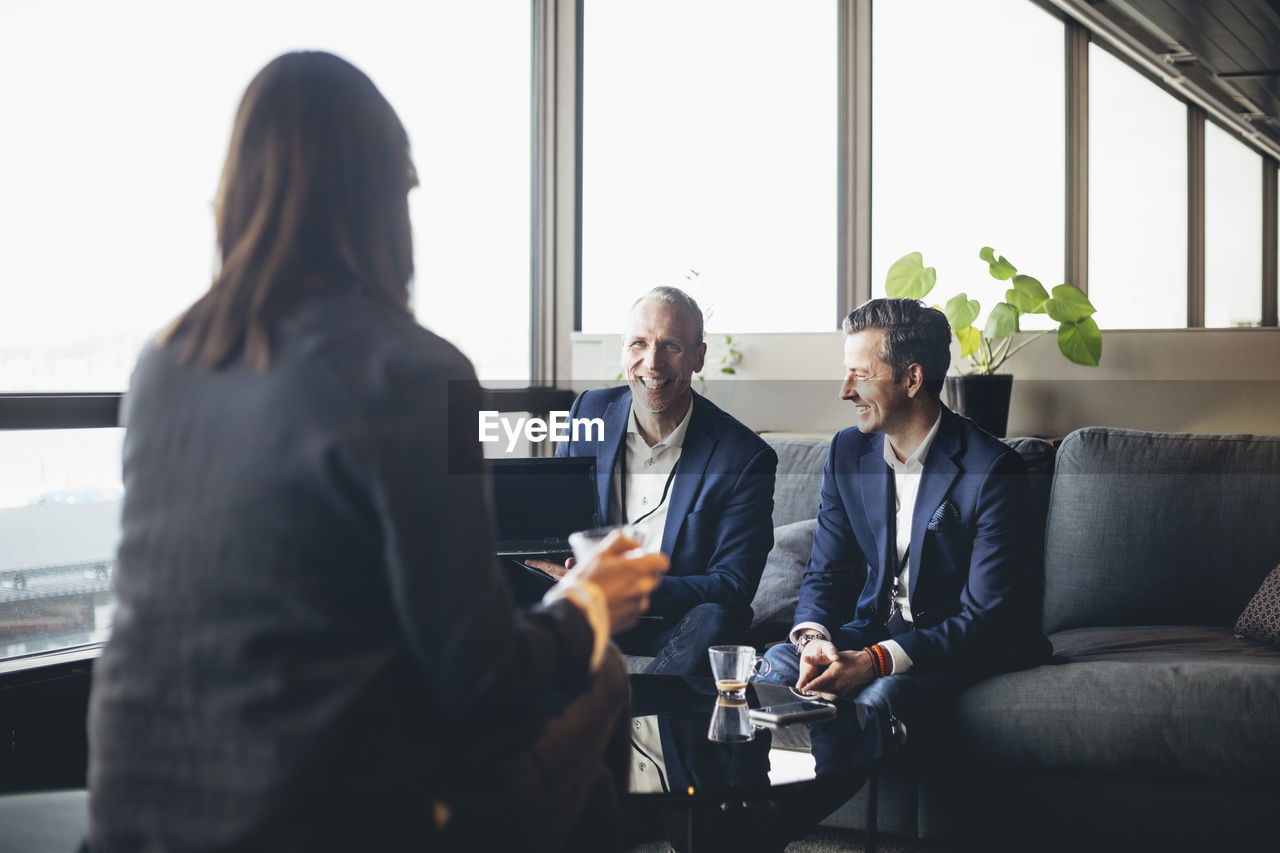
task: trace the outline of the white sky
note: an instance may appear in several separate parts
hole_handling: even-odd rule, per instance
[[[767,0],[657,0],[627,4],[597,0],[584,8],[583,331],[619,332],[631,302],[655,285],[676,285],[689,291],[709,315],[707,326],[711,332],[828,331],[837,328],[836,282],[837,34],[835,1],[778,3]],[[690,268],[699,273],[691,282],[684,277]]]
[[[367,71],[397,109],[413,140],[422,187],[411,197],[418,251],[420,319],[457,341],[493,375],[527,372],[530,11],[528,0],[488,0],[484,3],[322,2],[63,2],[6,2],[0,4],[0,108],[7,131],[0,145],[0,347],[57,345],[101,335],[124,335],[142,341],[205,290],[214,266],[212,201],[236,106],[251,77],[271,58],[290,49],[321,48],[339,53]],[[493,325],[475,323],[477,305],[507,311],[504,346],[492,347]]]

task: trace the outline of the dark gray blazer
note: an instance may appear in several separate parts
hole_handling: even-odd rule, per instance
[[[551,692],[579,690],[586,681],[593,636],[583,614],[568,601],[515,616],[495,563],[476,435],[479,390],[470,364],[453,346],[417,325],[411,317],[353,292],[316,297],[290,313],[274,333],[271,369],[260,373],[237,364],[215,372],[178,364],[179,343],[145,350],[130,386],[124,458],[125,496],[114,630],[96,669],[89,721],[92,850],[391,849],[401,842],[423,843],[432,832],[432,802],[493,781],[481,753],[506,754],[531,741],[541,725],[531,708]]]

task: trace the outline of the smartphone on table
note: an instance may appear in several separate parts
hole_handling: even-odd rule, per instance
[[[833,703],[820,700],[803,700],[766,706],[748,711],[752,722],[773,725],[782,725],[793,722],[834,717],[838,711]]]

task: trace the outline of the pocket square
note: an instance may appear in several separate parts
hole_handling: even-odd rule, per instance
[[[944,527],[958,525],[961,520],[958,508],[952,500],[946,499],[935,511],[927,525],[928,530],[937,531]]]

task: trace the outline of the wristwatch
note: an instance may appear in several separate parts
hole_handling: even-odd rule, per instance
[[[810,632],[803,634],[796,639],[795,644],[798,652],[802,652],[806,644],[813,640],[828,640],[824,634],[815,632]]]

